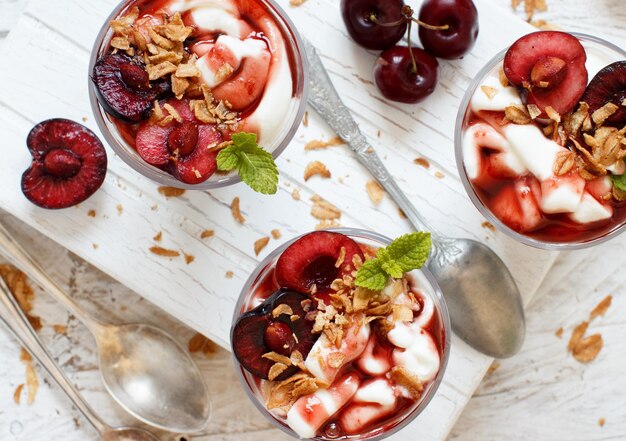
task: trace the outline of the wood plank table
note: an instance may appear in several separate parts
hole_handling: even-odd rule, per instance
[[[155,191],[157,187],[134,175],[116,159],[101,195],[72,212],[45,216],[21,201],[15,183],[20,168],[3,173],[2,203],[13,213],[120,280],[164,309],[225,345],[233,301],[246,275],[256,263],[251,244],[274,228],[281,229],[284,239],[312,228],[316,221],[308,216],[308,196],[318,193],[343,209],[342,225],[385,227],[382,231],[393,236],[408,229],[388,200],[376,211],[363,191],[367,175],[342,148],[315,154],[303,154],[302,144],[310,139],[331,137],[329,130],[312,117],[308,128],[303,128],[279,163],[282,173],[281,192],[274,200],[260,199],[240,186],[205,194],[187,194],[180,200],[164,201]],[[401,184],[421,209],[434,219],[447,217],[453,220],[442,228],[451,233],[489,239],[506,261],[520,255],[527,265],[513,268],[528,299],[553,256],[515,245],[497,235],[491,236],[479,227],[482,221],[466,199],[455,175],[450,138],[452,119],[429,112],[455,113],[454,106],[438,108],[376,108],[367,105],[377,94],[372,87],[353,78],[364,78],[374,57],[346,45],[335,48],[325,59],[336,83],[394,172],[403,177]],[[9,145],[23,146],[23,135],[33,121],[60,114],[78,119],[88,114],[83,86],[85,66],[79,65],[97,29],[112,2],[83,2],[63,9],[35,1],[10,38],[8,53],[17,56],[10,48],[24,44],[43,57],[30,61],[31,66],[62,75],[69,75],[55,63],[66,63],[80,72],[56,83],[39,72],[36,85],[17,71],[3,74],[16,83],[2,87],[3,117],[11,123],[8,134]],[[42,246],[37,253],[61,282],[73,286],[72,291],[105,314],[124,321],[134,318],[171,325],[182,338],[188,338],[190,331],[72,255],[24,226],[16,230]],[[455,341],[455,348],[445,385],[433,405],[406,435],[412,440],[419,432],[424,439],[444,439],[490,361]],[[50,439],[93,436],[89,429],[77,429],[66,411],[52,427],[46,421],[58,409],[69,408],[55,389],[43,389],[34,407],[0,407],[0,435],[15,439]],[[480,3],[482,31],[480,43],[481,58],[468,57],[463,62],[443,65],[442,93],[449,99],[459,99],[465,84],[488,56],[506,44],[489,31],[501,16],[499,27],[510,32],[524,33],[527,28],[489,3]],[[81,385],[108,418],[121,418],[102,392],[94,371],[92,345],[82,329],[72,321],[66,336],[43,331],[67,367]],[[209,439],[243,438],[242,431],[252,440],[264,435],[269,426],[247,407],[235,384],[220,381],[217,417],[209,431]],[[342,24],[327,13],[328,3],[309,0],[308,6],[289,11],[308,37],[322,48],[325,39],[341,41]],[[169,243],[197,256],[188,268],[181,262],[162,262],[147,253],[153,234],[161,230]],[[316,158],[328,163],[335,179],[304,187],[301,177],[305,163]],[[3,395],[8,398],[23,376],[19,362],[0,357],[0,371],[10,380],[0,384]],[[210,378],[228,376],[227,359],[224,353],[202,363]],[[508,425],[491,425],[492,407],[481,407],[486,439],[499,439]],[[240,196],[248,221],[242,228],[235,225],[227,207],[234,196]],[[64,322],[62,313],[43,300],[42,314],[46,323]],[[409,163],[417,156],[426,156],[434,166],[426,172]],[[196,239],[203,228],[215,228],[217,236],[205,244]],[[16,346],[2,333],[2,355]],[[403,115],[401,120],[380,122],[377,114]],[[463,419],[456,437],[475,428]],[[294,202],[290,195],[293,188],[300,188],[302,199]],[[427,202],[433,198],[453,200],[434,207]],[[324,23],[328,24],[328,32],[306,33]],[[608,259],[602,269],[617,267],[618,259]],[[239,425],[229,421],[235,410],[241,412]],[[158,216],[146,217],[145,213],[156,203]],[[23,152],[16,148],[14,158],[25,163]],[[125,271],[130,261],[139,270],[129,274]],[[85,215],[92,208],[98,213],[96,221]],[[398,122],[406,123],[406,134],[393,125]],[[187,284],[184,277],[170,278],[174,271],[188,275]],[[225,280],[224,273],[233,270],[235,278]],[[79,18],[68,12],[80,9],[83,15]],[[125,243],[119,241],[120,237],[137,237]],[[504,374],[505,368],[493,375],[492,380]],[[58,25],[61,36],[49,26]],[[576,302],[571,309],[581,315]],[[507,394],[509,407],[513,396],[520,394]],[[91,244],[98,243],[97,254]],[[291,213],[277,207],[287,206]]]

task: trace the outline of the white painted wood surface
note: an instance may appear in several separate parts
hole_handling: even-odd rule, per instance
[[[37,91],[29,96],[23,96],[28,79],[24,75],[9,74],[18,79],[18,85],[13,84],[13,92],[9,91],[9,99],[4,91],[6,86],[0,86],[3,90],[2,100],[13,105],[14,101],[9,100],[17,98],[18,92],[23,97],[15,104],[29,117],[17,122],[16,128],[9,129],[10,145],[15,146],[15,157],[23,162],[12,172],[11,177],[4,176],[2,197],[6,207],[9,203],[12,211],[22,217],[27,216],[36,227],[49,232],[59,225],[72,222],[72,229],[87,229],[75,242],[73,248],[79,254],[94,253],[81,246],[88,245],[90,249],[92,240],[87,237],[97,235],[101,239],[111,228],[124,232],[119,234],[128,236],[132,230],[128,224],[135,224],[134,236],[139,234],[141,241],[133,242],[137,247],[135,250],[107,250],[112,241],[103,238],[97,251],[105,253],[89,259],[109,272],[110,269],[101,262],[112,255],[133,259],[134,264],[143,264],[138,258],[146,259],[145,251],[150,246],[150,238],[161,228],[164,232],[164,246],[171,242],[175,236],[183,245],[171,245],[180,246],[186,251],[196,255],[198,260],[188,267],[181,263],[179,267],[169,263],[161,266],[161,271],[170,271],[181,268],[196,276],[199,273],[204,281],[213,279],[224,291],[230,290],[228,298],[222,297],[224,303],[232,302],[239,290],[226,284],[229,280],[223,279],[224,271],[235,270],[236,278],[230,281],[234,286],[241,286],[245,277],[245,272],[254,266],[252,242],[262,235],[267,235],[271,228],[280,228],[285,237],[310,229],[316,222],[307,215],[308,207],[291,200],[289,193],[296,184],[301,188],[301,176],[305,163],[316,158],[326,162],[333,172],[333,183],[315,183],[314,190],[344,209],[347,207],[353,211],[366,214],[362,219],[374,219],[369,225],[373,227],[388,224],[390,219],[394,225],[391,228],[387,225],[385,231],[388,234],[404,231],[407,228],[395,214],[395,209],[387,200],[380,212],[384,211],[389,217],[387,217],[372,209],[363,188],[367,176],[356,166],[348,154],[341,149],[332,149],[333,151],[304,155],[302,152],[302,143],[309,139],[330,136],[325,128],[313,121],[308,130],[301,131],[296,140],[278,164],[283,172],[283,190],[277,205],[274,202],[262,199],[267,212],[261,212],[261,204],[255,203],[256,196],[239,187],[212,193],[206,199],[198,198],[196,195],[181,201],[165,201],[156,195],[155,186],[138,179],[120,164],[120,161],[112,158],[112,168],[119,177],[118,179],[109,177],[105,188],[91,205],[91,201],[67,216],[50,216],[47,212],[45,217],[32,217],[37,211],[18,199],[20,198],[15,182],[18,182],[15,178],[20,172],[21,164],[26,164],[23,147],[23,135],[32,121],[59,114],[45,107],[34,110],[34,104],[40,107],[44,97],[50,103],[54,94],[61,94],[67,104],[62,102],[54,105],[63,106],[63,115],[78,119],[84,115],[90,115],[86,109],[84,91],[76,90],[81,88],[64,84],[54,84],[63,90],[53,92],[46,90],[46,82],[51,80],[40,75],[36,78],[44,82],[39,87],[33,87]],[[390,129],[387,131],[384,126],[380,143],[381,152],[385,144],[391,144],[392,148],[387,150],[389,167],[396,171],[398,175],[407,176],[402,181],[403,186],[415,199],[419,207],[432,214],[443,215],[435,211],[440,210],[445,214],[450,214],[455,204],[468,212],[465,220],[469,230],[483,237],[486,234],[479,228],[480,220],[467,201],[455,200],[449,207],[445,203],[443,207],[428,207],[426,200],[417,198],[417,188],[429,188],[430,191],[438,195],[450,193],[450,189],[458,191],[458,195],[463,196],[461,187],[453,177],[454,170],[451,162],[451,142],[444,139],[449,136],[447,130],[452,127],[452,117],[438,123],[445,136],[442,135],[439,149],[429,149],[424,140],[428,129],[420,126],[418,140],[410,146],[410,135],[402,135],[398,130]],[[88,439],[94,438],[89,429],[72,429],[72,421],[67,411],[69,407],[54,389],[49,394],[43,391],[34,407],[14,407],[10,401],[6,411],[0,406],[0,438],[4,439],[5,433],[10,439],[61,439]],[[451,364],[451,373],[442,392],[443,400],[440,398],[439,401],[444,404],[430,409],[430,414],[419,420],[428,422],[422,423],[420,429],[430,425],[432,438],[423,437],[423,439],[442,439],[471,392],[470,383],[477,384],[488,361],[485,359],[476,358],[472,361],[471,353],[458,344]],[[61,49],[61,57],[56,59],[71,61],[74,54],[78,60],[85,57],[80,47],[88,47],[87,38],[80,38],[78,46],[57,38],[37,20],[43,20],[43,12],[53,14],[55,11],[32,5],[29,10],[35,12],[26,18],[15,31],[30,31],[8,41],[23,41],[32,37],[32,31],[35,35],[44,34],[49,37],[45,43],[34,46],[32,50],[42,51],[43,58],[39,58],[33,65],[40,66],[47,61],[55,60],[53,53],[45,53],[54,49]],[[500,439],[502,434],[508,433],[506,421],[500,421],[500,424],[493,424],[491,420],[496,415],[494,406],[485,405],[482,399],[480,408],[461,420],[459,427],[452,436],[460,439]],[[352,81],[350,74],[355,72],[342,72],[345,66],[333,65],[332,60],[327,59],[328,67],[337,75],[335,78],[345,78],[337,81],[350,97],[354,93],[355,98],[351,102],[363,122],[364,119],[372,120],[377,124],[363,125],[366,131],[373,135],[379,125],[376,118],[365,110],[363,103],[358,100],[371,100],[366,94],[376,94],[372,88],[361,90],[364,86]],[[228,418],[224,418],[210,430],[213,432],[209,439],[242,439],[243,435],[226,433],[238,429],[239,431],[246,431],[250,440],[268,435],[263,431],[268,429],[267,424],[252,412],[242,411],[244,419],[237,427],[228,426]],[[74,377],[86,389],[89,398],[102,405],[98,407],[113,421],[120,416],[102,391],[93,364],[85,366],[80,364],[67,366],[75,374],[76,366],[80,366],[79,373],[85,373],[84,378],[78,378],[80,375]],[[167,320],[159,317],[152,311],[156,310],[127,290],[123,290],[123,295],[110,295],[108,292],[100,298],[102,310],[109,310],[113,299],[120,305],[124,300],[132,304],[126,313],[117,316],[119,319],[128,320],[130,317],[146,317],[149,321]],[[194,292],[185,292],[182,296],[190,303],[186,305],[180,305],[181,292],[159,301],[156,294],[149,298],[176,315],[189,313],[189,309],[199,309],[198,304],[219,293],[205,293],[198,299]],[[94,278],[85,277],[78,286],[82,295],[89,291],[90,301],[94,298],[98,301],[98,294],[104,285],[104,290],[123,289],[83,263],[76,263],[83,268],[82,271]],[[0,357],[0,373],[8,372],[2,378],[12,378],[9,384],[5,381],[0,382],[0,393],[3,397],[11,397],[13,389],[19,382],[23,382],[23,367],[17,362],[17,355],[6,357],[6,369],[4,356]],[[50,245],[49,241],[43,240],[42,248],[38,254],[45,259],[47,253],[47,262],[60,280],[66,280],[71,268],[63,263],[67,261],[50,256],[57,256],[62,248]],[[245,228],[237,227],[231,220],[227,207],[233,196],[240,195],[249,220]],[[419,154],[415,152],[425,153],[447,176],[442,182],[433,178],[434,171],[432,168],[428,174],[410,163],[410,160]],[[207,242],[211,248],[207,250],[203,245],[180,239],[181,232],[195,235],[204,228],[215,228],[219,236]],[[158,213],[160,222],[145,231],[136,226],[146,221],[140,218],[139,207],[143,207],[143,211],[147,211],[152,204],[148,199],[156,200],[159,206]],[[215,333],[215,328],[209,327],[206,321],[220,319],[230,320],[230,309],[222,316],[186,320],[189,324],[203,330],[205,333]],[[241,403],[230,407],[230,409],[239,409],[240,406],[247,411],[249,408],[244,397],[237,395],[237,384],[231,384],[225,395],[220,395],[219,407],[225,402],[223,398],[232,394],[238,399],[231,401]],[[63,20],[63,32],[71,36],[74,26],[66,8],[56,8],[58,23]],[[349,62],[360,61],[353,68],[362,73],[368,74],[372,57],[361,53]],[[90,348],[89,338],[84,335],[84,328],[70,328],[70,333],[79,347]],[[61,347],[54,346],[54,342],[63,339],[56,336],[52,341],[54,353],[62,354],[68,358],[79,352],[74,345],[71,348],[69,343]],[[15,347],[7,336],[2,335],[0,354],[16,354]],[[495,396],[503,398],[508,409],[516,408],[512,405],[513,397],[519,398],[519,393],[506,393],[506,389],[499,390]],[[528,250],[518,247],[509,248],[511,244],[505,242],[501,246],[498,234],[499,251],[504,252],[505,257]],[[212,213],[205,218],[196,214],[189,208],[189,203],[206,208],[210,205]],[[531,268],[517,268],[518,278],[523,278],[525,272],[538,283],[541,276]],[[60,420],[56,437],[50,432],[50,425],[45,420],[56,413],[61,413],[54,421]],[[229,263],[216,269],[207,264],[212,261],[219,264],[213,253],[222,253]],[[493,21],[490,15],[498,13],[487,4],[481,6],[481,18]],[[341,24],[338,21],[326,20],[326,17],[320,13],[320,20],[332,23],[331,30],[336,34],[342,31]],[[494,53],[500,46],[495,43],[503,40],[496,39],[493,34],[484,45],[487,49],[492,48]],[[54,237],[65,245],[72,246],[72,237],[66,230],[64,234]],[[54,317],[54,308],[48,302],[41,302],[45,317]],[[476,70],[480,66],[480,60],[468,60],[461,63],[464,68]],[[499,375],[505,375],[507,364],[485,384],[487,395],[491,396],[488,387]],[[458,90],[453,88],[454,79],[444,74],[449,90],[461,94],[462,86],[456,86]],[[427,113],[428,107],[420,112],[420,117],[436,125],[435,118]],[[462,226],[441,226],[460,234],[469,234]],[[67,80],[67,83],[81,84],[84,81],[84,71],[72,81],[72,74]],[[228,243],[242,244],[243,254],[235,254],[235,250],[226,245]],[[365,225],[356,219],[341,218],[345,225]],[[95,221],[85,215],[90,208],[97,209],[98,219]],[[580,306],[572,302],[572,307],[582,319],[585,314],[580,312]],[[94,9],[90,3],[81,3],[84,9],[93,14]],[[339,185],[336,176],[352,175],[344,180],[345,185]],[[125,207],[122,215],[118,218],[116,205],[120,203]],[[277,211],[276,207],[281,204],[289,208],[293,213],[285,213],[285,210]],[[147,280],[136,280],[130,286],[153,283]],[[280,215],[289,215],[289,220],[276,219],[273,211]],[[569,322],[562,320],[561,324],[573,325],[578,318],[573,316]],[[138,199],[139,191],[136,187],[150,187]],[[566,358],[562,349],[564,343],[560,342],[560,360]],[[153,256],[147,255],[147,259],[156,265],[159,263]],[[473,437],[476,429],[481,430],[484,436]],[[19,434],[9,435],[21,425],[22,431]],[[530,381],[542,377],[525,374]],[[611,419],[607,415],[608,422],[604,433],[608,433]],[[35,103],[21,103],[29,98],[35,99]],[[305,188],[302,189],[304,203],[308,193]],[[590,295],[588,303],[593,304],[597,300]],[[437,427],[438,422],[445,418],[447,423]],[[564,437],[559,439],[589,439],[578,437]],[[517,415],[513,410],[507,413],[507,421],[511,415]],[[308,1],[319,11],[320,8],[311,0]],[[331,31],[326,35],[330,39],[335,38]],[[158,286],[162,279],[148,286]],[[525,354],[512,360],[512,366],[516,366],[515,361]],[[417,436],[415,431],[411,431],[411,439]],[[198,249],[183,248],[190,244]],[[344,59],[348,60],[346,53],[339,54]],[[226,411],[218,413],[218,416],[228,415]],[[506,27],[505,20],[501,20],[501,26]],[[616,259],[609,259],[617,267]],[[209,370],[217,362],[209,363]],[[472,420],[472,415],[475,413],[479,417]],[[237,233],[229,236],[227,230]],[[127,266],[128,260],[118,266]],[[137,290],[146,295],[146,289]],[[181,336],[190,331],[181,330]],[[520,439],[524,439],[522,431],[519,432]],[[546,331],[548,334],[552,334],[553,328]],[[304,14],[305,9],[295,11]],[[91,31],[95,35],[97,25]],[[56,42],[59,42],[60,48],[55,48]],[[26,234],[32,235],[32,232],[26,229]],[[80,262],[78,259],[71,259],[71,262]],[[529,318],[532,333],[532,317]],[[546,416],[544,421],[549,422],[551,420]],[[480,36],[485,39],[485,31]],[[545,331],[541,341],[545,341]],[[536,393],[541,401],[541,393]],[[89,354],[83,354],[87,360]],[[391,158],[394,153],[398,158]],[[321,23],[315,20],[316,26]],[[393,141],[401,137],[401,141]],[[468,376],[467,373],[477,372]],[[536,256],[543,255],[535,252]],[[530,292],[526,285],[526,292]],[[223,385],[229,382],[220,382]],[[467,62],[469,67],[463,65]],[[5,131],[3,126],[3,139]],[[63,317],[61,313],[57,317]],[[533,438],[533,439],[545,439],[545,438]],[[515,383],[514,377],[511,382]],[[53,323],[52,319],[48,323]]]

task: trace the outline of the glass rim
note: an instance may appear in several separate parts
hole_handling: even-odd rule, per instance
[[[117,140],[107,122],[109,116],[98,101],[95,85],[91,78],[92,73],[110,29],[109,22],[117,17],[127,8],[139,0],[122,0],[113,10],[104,22],[94,42],[91,51],[87,77],[90,106],[99,129],[108,144],[115,154],[121,158],[124,163],[143,176],[159,184],[189,190],[207,190],[225,187],[239,183],[241,179],[237,173],[230,173],[220,177],[216,172],[205,181],[197,184],[189,184],[179,180],[165,171],[149,164],[139,157],[135,150],[122,139]],[[278,158],[290,144],[298,129],[305,113],[306,109],[309,90],[309,63],[304,51],[303,41],[296,26],[283,8],[274,0],[256,0],[266,5],[277,19],[281,31],[289,36],[285,43],[293,52],[296,63],[294,70],[294,82],[296,87],[295,104],[288,114],[293,116],[293,120],[289,129],[283,129],[284,135],[275,143],[276,147],[270,152],[274,159]]]
[[[432,382],[427,396],[399,422],[392,428],[365,438],[360,438],[361,435],[351,435],[349,439],[361,441],[376,441],[381,440],[396,433],[405,427],[421,414],[435,396],[442,382],[449,361],[451,345],[452,331],[447,303],[439,286],[433,274],[432,274],[425,265],[419,270],[432,288],[432,294],[435,305],[435,310],[439,312],[442,321],[441,326],[444,330],[442,343],[443,347],[439,370]],[[265,270],[286,248],[305,235],[311,232],[307,232],[299,235],[280,245],[264,258],[250,275],[245,283],[237,300],[233,315],[230,334],[230,342],[232,350],[232,335],[237,319],[242,315],[241,308],[251,293],[251,289]],[[299,438],[293,430],[273,416],[269,410],[260,402],[250,387],[240,364],[231,349],[232,359],[235,365],[239,382],[252,403],[274,426],[293,437]],[[353,238],[362,238],[385,245],[393,241],[389,237],[373,231],[357,228],[339,227],[320,230],[340,233]],[[317,441],[332,441],[332,438],[322,437],[310,438]]]
[[[467,175],[463,159],[462,145],[464,120],[472,97],[479,86],[481,81],[496,65],[502,61],[510,46],[499,52],[485,64],[473,78],[462,99],[458,111],[455,124],[454,142],[455,148],[455,158],[458,172],[467,194],[474,205],[482,215],[500,231],[519,242],[535,248],[554,251],[575,250],[587,248],[603,243],[622,233],[626,228],[626,221],[603,235],[582,241],[570,242],[552,242],[539,240],[513,230],[496,217],[488,207],[481,201]],[[626,51],[618,46],[599,37],[577,32],[566,32],[583,41],[587,41],[601,45],[622,55],[626,58]]]

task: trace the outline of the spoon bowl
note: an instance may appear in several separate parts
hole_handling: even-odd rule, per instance
[[[102,379],[107,389],[128,412],[140,420],[156,427],[175,432],[194,432],[202,430],[205,426],[210,412],[210,405],[206,397],[206,388],[200,372],[188,353],[166,333],[152,326],[141,324],[130,324],[117,327],[105,326],[97,336]]]
[[[449,239],[434,243],[433,252],[428,262],[428,267],[435,277],[444,293],[449,293],[445,296],[449,309],[452,327],[460,338],[484,354],[500,358],[510,357],[518,352],[523,343],[525,335],[525,322],[524,311],[517,285],[503,262],[490,248],[479,242],[468,239]]]
[[[15,241],[7,230],[0,223],[0,252],[38,284],[81,321],[92,333],[98,346],[100,370],[105,385],[110,394],[121,406],[138,419],[152,426],[172,432],[192,433],[202,430],[208,422],[210,411],[209,392],[198,368],[188,353],[176,343],[170,335],[152,326],[144,325],[128,325],[116,326],[99,321],[88,313],[70,297],[52,280],[31,256]]]

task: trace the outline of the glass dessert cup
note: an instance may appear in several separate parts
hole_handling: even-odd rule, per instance
[[[430,380],[424,383],[424,390],[420,397],[406,406],[395,409],[393,413],[373,422],[361,432],[349,434],[344,431],[336,424],[342,411],[352,404],[352,399],[327,419],[319,431],[325,434],[305,439],[324,440],[378,440],[388,437],[400,430],[416,418],[426,407],[434,396],[442,380],[448,362],[450,347],[450,325],[448,311],[442,294],[434,278],[427,268],[410,272],[421,294],[431,299],[434,305],[434,314],[428,326],[437,342],[440,364],[436,375]],[[285,249],[302,237],[302,235],[282,245],[267,256],[250,276],[243,288],[234,311],[231,333],[231,342],[236,323],[240,316],[254,308],[278,289],[274,275],[277,261]],[[263,384],[268,380],[262,380],[249,372],[238,362],[237,358],[233,356],[239,379],[247,395],[263,415],[277,427],[286,433],[296,438],[301,438],[287,423],[285,417],[266,408]],[[384,236],[366,230],[347,228],[336,228],[329,231],[343,234],[350,237],[360,245],[374,249],[388,245],[392,241]],[[358,359],[341,368],[337,378],[358,371],[355,365]],[[369,377],[362,372],[358,374],[364,377],[362,386]],[[332,386],[341,381],[336,379]],[[371,339],[375,339],[372,331]]]
[[[138,173],[162,185],[188,189],[205,190],[232,185],[242,181],[236,172],[225,173],[216,171],[206,180],[195,184],[183,182],[159,167],[149,164],[141,158],[137,151],[124,137],[134,136],[130,133],[122,133],[120,127],[125,128],[126,124],[105,111],[98,99],[98,93],[91,77],[98,59],[110,49],[109,45],[113,36],[110,21],[126,15],[134,6],[142,6],[154,3],[165,3],[160,0],[127,0],[118,5],[105,22],[96,39],[91,54],[89,68],[89,95],[92,110],[100,130],[115,153],[127,164]],[[308,64],[301,39],[296,28],[284,10],[272,0],[251,0],[254,4],[259,6],[274,22],[280,31],[287,53],[283,57],[288,60],[291,77],[292,96],[279,127],[272,129],[272,140],[268,143],[260,142],[261,147],[269,151],[275,159],[284,151],[296,133],[305,111],[308,91]],[[265,97],[263,95],[257,102],[262,102]],[[190,2],[194,6],[200,2]]]
[[[608,222],[599,222],[590,227],[571,227],[572,221],[562,224],[555,222],[558,228],[551,230],[542,226],[536,230],[521,232],[509,226],[492,211],[488,204],[494,199],[493,194],[488,197],[486,192],[473,183],[468,173],[464,151],[464,139],[473,119],[478,118],[470,106],[475,94],[479,93],[486,80],[500,67],[509,48],[506,48],[491,59],[478,73],[469,86],[461,102],[457,116],[455,128],[455,154],[457,166],[461,180],[470,199],[482,215],[500,231],[521,243],[537,248],[549,250],[570,250],[587,248],[606,241],[622,233],[626,228],[626,206],[622,203],[615,204],[613,215]],[[613,62],[626,59],[626,51],[606,41],[586,34],[570,33],[580,41],[587,53],[587,65],[590,81],[600,69]],[[553,224],[552,217],[547,225],[552,228]],[[507,185],[505,179],[499,184]],[[546,214],[542,212],[542,216],[555,216]]]

